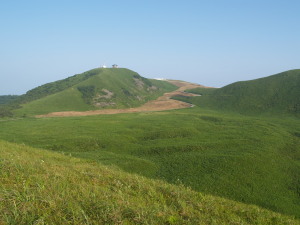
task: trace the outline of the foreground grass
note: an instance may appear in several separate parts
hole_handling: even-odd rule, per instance
[[[181,186],[170,185],[160,181],[151,180],[135,175],[130,175],[115,169],[68,156],[20,145],[0,141],[0,224],[265,224],[300,224],[298,220],[263,209],[208,195],[203,195]]]
[[[182,183],[201,193],[209,194],[250,204],[255,204],[285,214],[300,217],[300,129],[299,120],[292,118],[270,118],[248,117],[235,114],[225,114],[212,111],[201,110],[196,108],[168,112],[146,113],[68,118],[25,119],[16,121],[1,121],[0,138],[9,141],[55,151],[107,165],[114,165],[128,172],[162,180],[175,184]]]

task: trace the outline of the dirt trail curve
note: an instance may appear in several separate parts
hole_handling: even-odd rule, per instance
[[[183,92],[186,90],[201,87],[207,88],[204,86],[200,85],[186,82],[182,81],[170,80],[166,80],[180,88],[175,91],[167,93],[155,100],[150,101],[139,107],[134,108],[120,109],[107,109],[87,111],[82,112],[78,111],[74,111],[54,112],[48,114],[42,115],[37,115],[36,118],[49,117],[60,117],[83,116],[93,115],[108,114],[131,113],[139,112],[156,111],[162,111],[175,109],[188,108],[192,105],[184,102],[171,99],[174,95],[189,96],[198,96],[190,93]]]

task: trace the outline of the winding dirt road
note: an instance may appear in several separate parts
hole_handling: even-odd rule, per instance
[[[48,114],[42,115],[37,115],[36,118],[51,117],[61,117],[82,116],[97,115],[104,114],[108,114],[131,113],[141,112],[158,111],[162,111],[175,109],[188,108],[192,106],[191,104],[171,99],[171,97],[178,95],[183,96],[199,96],[194,94],[183,92],[186,90],[200,87],[205,88],[207,87],[200,85],[186,82],[182,81],[170,80],[166,80],[180,88],[175,91],[167,93],[155,100],[150,101],[139,107],[134,108],[120,109],[107,109],[87,111],[82,112],[78,111],[74,111],[54,112]]]

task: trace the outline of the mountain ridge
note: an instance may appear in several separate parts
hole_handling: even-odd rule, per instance
[[[188,90],[192,93],[201,94],[201,97],[191,98],[181,98],[181,100],[187,101],[200,106],[227,111],[234,111],[247,114],[276,113],[276,114],[280,113],[285,114],[300,115],[300,69],[295,70],[291,70],[265,77],[247,81],[241,81],[230,84],[221,88],[209,90],[199,89]]]

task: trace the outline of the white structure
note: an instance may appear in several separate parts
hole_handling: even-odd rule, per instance
[[[102,68],[106,68],[108,67],[104,64],[100,67]]]

